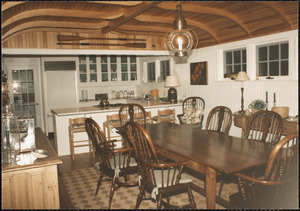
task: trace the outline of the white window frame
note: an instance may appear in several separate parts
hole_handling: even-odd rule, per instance
[[[222,81],[231,81],[231,78],[224,78],[224,68],[225,64],[224,57],[224,52],[230,50],[238,49],[242,48],[246,48],[247,54],[247,73],[251,81],[252,80],[256,80],[257,66],[257,54],[256,50],[257,46],[265,45],[275,43],[280,43],[288,40],[289,46],[289,76],[277,76],[273,78],[275,79],[270,80],[265,77],[259,77],[259,81],[271,81],[298,80],[298,42],[297,29],[292,32],[284,32],[276,34],[255,38],[229,43],[219,45],[215,47],[216,55],[217,71],[216,80],[221,82]]]

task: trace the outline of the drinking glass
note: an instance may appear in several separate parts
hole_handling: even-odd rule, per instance
[[[4,163],[13,164],[17,162],[16,158],[17,156],[20,152],[21,145],[20,140],[20,134],[18,118],[15,116],[8,116],[4,121],[3,128],[4,136],[2,140],[3,147],[2,148],[2,162]]]

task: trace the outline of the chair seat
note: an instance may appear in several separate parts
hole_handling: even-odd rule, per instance
[[[117,169],[121,169],[120,168],[120,164],[123,164],[124,159],[124,155],[123,157],[122,155],[119,163],[119,154],[116,154],[115,157],[115,159],[111,158],[109,160],[111,167],[113,170]],[[134,158],[131,158],[130,160],[129,167],[133,167],[137,166],[137,164]],[[100,171],[100,162],[97,162],[95,165],[97,172]],[[114,165],[114,163],[116,160],[116,165]],[[124,168],[123,165],[121,168]],[[126,165],[126,162],[125,163]]]
[[[167,183],[168,181],[168,170],[162,170],[164,171],[159,170],[155,170],[154,173],[156,181],[157,186],[158,188],[165,187],[168,185]],[[181,175],[181,179],[180,179],[179,183],[184,184],[182,183],[187,183],[192,182],[192,178],[187,174],[186,173],[182,173]],[[170,175],[173,175],[174,169],[170,170]],[[162,186],[162,171],[163,173],[163,179],[164,183]],[[178,175],[178,170],[176,173],[175,180]],[[170,183],[172,182],[171,179],[169,179],[169,185],[171,185]]]
[[[121,127],[120,121],[118,120],[110,120],[109,123],[110,126],[113,127]],[[105,126],[107,126],[107,121],[104,122]]]
[[[172,115],[167,115],[169,116],[162,116],[159,118],[164,119],[168,119],[172,118]],[[158,120],[158,116],[154,116],[153,115],[152,120],[157,122]]]

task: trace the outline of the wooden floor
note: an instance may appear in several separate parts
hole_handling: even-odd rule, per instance
[[[95,166],[94,165],[93,156],[89,153],[83,153],[79,154],[75,154],[75,162],[72,162],[70,154],[66,156],[62,156],[58,157],[62,160],[62,164],[58,165],[58,175],[59,187],[60,207],[62,209],[71,209],[73,208],[67,194],[66,189],[63,182],[62,183],[61,174],[64,172],[70,171],[71,170],[82,169]]]
[[[88,153],[82,153],[80,154],[76,154],[75,157],[75,162],[71,161],[71,155],[63,156],[58,157],[62,160],[62,164],[58,164],[58,178],[59,186],[60,208],[62,209],[73,209],[72,205],[69,198],[65,187],[63,181],[62,183],[61,175],[64,171],[65,172],[72,170],[81,169],[92,167],[94,166],[94,162],[92,154]],[[290,201],[286,203],[288,203],[287,207],[290,207],[294,209],[294,208],[299,206],[298,203],[298,198],[295,198],[295,196],[298,196],[298,186],[291,186],[293,187],[288,187],[288,191],[286,193]],[[198,173],[185,169],[194,176],[196,176],[200,178],[204,176],[202,175],[198,175]],[[51,144],[52,139],[49,139]]]

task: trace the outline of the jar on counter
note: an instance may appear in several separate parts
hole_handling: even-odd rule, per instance
[[[123,93],[123,97],[126,98],[128,97],[128,93],[127,90],[124,90]]]
[[[120,99],[120,92],[118,90],[116,93],[116,99]]]
[[[111,98],[114,99],[116,98],[116,93],[113,89],[112,91],[112,95]]]

